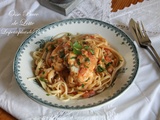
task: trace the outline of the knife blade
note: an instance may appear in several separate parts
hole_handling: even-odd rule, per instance
[[[129,29],[134,39],[137,43],[139,46],[140,46],[137,35],[136,36],[136,31],[135,26],[136,28],[136,22],[131,18],[130,22],[129,23]]]

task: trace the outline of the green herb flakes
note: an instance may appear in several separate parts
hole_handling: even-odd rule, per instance
[[[45,78],[41,77],[40,76],[40,81],[46,82]]]
[[[97,72],[103,72],[105,69],[102,67],[98,65],[97,70]]]
[[[92,49],[90,49],[91,54],[94,55],[94,50]]]
[[[77,64],[80,65],[81,64],[79,59],[77,59]]]
[[[65,35],[70,36],[71,36],[71,33],[68,33]]]
[[[77,42],[75,42],[72,44],[71,44],[73,51],[74,54],[79,55],[81,54],[82,45],[76,41]]]
[[[89,62],[90,60],[87,56],[85,59],[85,62]]]
[[[84,49],[87,50],[89,49],[89,46],[84,46]]]
[[[111,62],[110,62],[106,64],[105,65],[106,69],[107,68],[113,63]]]
[[[69,59],[76,59],[76,57],[72,57]]]
[[[74,48],[78,49],[82,49],[82,45],[76,41],[73,45]]]
[[[65,52],[64,51],[60,51],[59,53],[59,57],[62,58],[66,57],[65,56]]]
[[[76,50],[78,49],[73,48],[73,53],[77,55],[80,55],[81,54],[81,50]]]

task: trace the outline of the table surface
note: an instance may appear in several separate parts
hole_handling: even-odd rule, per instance
[[[136,4],[137,2],[141,2],[144,0],[122,0],[124,1],[120,0],[122,1],[118,0],[112,0],[112,6],[111,4],[112,12],[116,12],[118,10],[122,10],[126,7],[128,7],[132,4]],[[2,109],[0,107],[0,120],[12,120],[17,119],[15,118],[6,112]]]

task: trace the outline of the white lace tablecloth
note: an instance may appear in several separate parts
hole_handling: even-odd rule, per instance
[[[0,107],[2,108],[18,119],[29,120],[83,120],[81,119],[88,120],[160,120],[160,70],[157,65],[145,49],[140,48],[135,44],[137,48],[139,54],[140,66],[137,77],[134,82],[129,88],[128,90],[121,95],[116,99],[100,107],[88,110],[76,111],[64,111],[46,107],[37,103],[33,101],[24,94],[18,86],[14,77],[12,68],[13,66],[13,59],[16,51],[19,46],[22,42],[26,38],[35,30],[47,24],[57,21],[70,18],[91,18],[101,20],[107,22],[116,26],[124,31],[131,37],[132,37],[128,29],[128,23],[131,17],[136,20],[143,21],[148,34],[152,42],[152,44],[160,55],[160,11],[160,0],[143,0],[145,1],[136,5],[132,5],[128,8],[118,11],[114,13],[110,12],[111,10],[111,1],[107,0],[85,0],[78,6],[67,16],[60,15],[60,14],[43,7],[35,0],[0,0]]]

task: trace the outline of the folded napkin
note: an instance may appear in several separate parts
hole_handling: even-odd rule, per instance
[[[147,4],[152,1],[147,1],[138,5],[127,9],[126,7],[124,11],[115,13],[111,13],[110,2],[112,1],[106,0],[85,0],[71,12],[68,16],[64,16],[60,14],[43,7],[35,0],[28,0],[26,5],[24,4],[25,0],[2,0],[0,6],[0,27],[1,25],[0,32],[0,83],[0,107],[2,108],[18,119],[29,120],[54,120],[83,120],[81,119],[89,120],[146,120],[156,120],[160,118],[160,78],[159,69],[156,64],[147,51],[143,49],[138,47],[134,41],[137,48],[140,62],[138,74],[135,80],[131,86],[122,94],[112,101],[102,106],[87,110],[75,111],[66,111],[58,109],[53,108],[49,108],[35,102],[26,96],[19,87],[14,77],[12,67],[13,69],[13,62],[14,56],[18,47],[32,32],[41,27],[52,22],[58,21],[64,19],[81,17],[86,18],[86,17],[91,18],[98,19],[107,22],[111,23],[118,27],[127,33],[132,38],[128,29],[128,22],[132,15],[133,14],[135,19],[138,20],[142,20],[146,24],[150,18],[148,14],[146,15],[143,14],[150,13],[153,18],[152,13],[156,14],[156,15],[151,23],[146,25],[148,31],[152,32],[151,37],[152,43],[160,56],[160,40],[159,42],[160,34],[157,26],[159,23],[159,16],[158,12],[160,8],[157,7],[160,3],[154,0],[151,5]],[[30,21],[30,25],[26,23],[25,25],[24,23],[25,20]],[[138,6],[141,4],[141,10]],[[133,13],[132,10],[137,12]],[[150,27],[154,29],[149,29]]]

